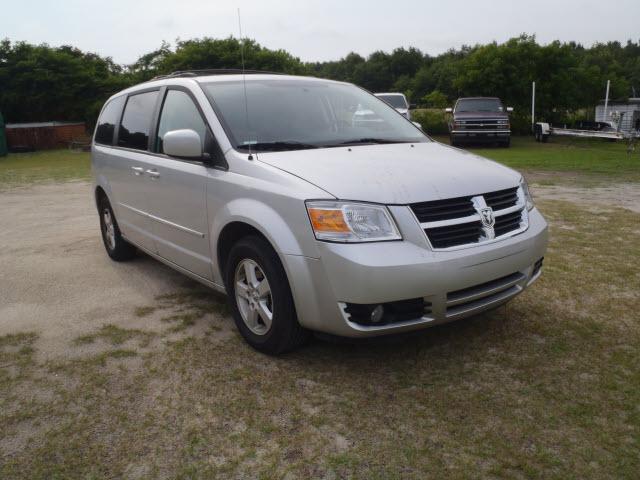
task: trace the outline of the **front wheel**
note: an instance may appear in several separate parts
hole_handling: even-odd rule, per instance
[[[232,247],[227,262],[225,277],[227,290],[233,316],[237,327],[244,339],[256,350],[269,354],[278,354],[291,350],[300,345],[308,338],[308,332],[299,325],[291,292],[286,274],[276,252],[263,238],[252,236],[241,240]]]

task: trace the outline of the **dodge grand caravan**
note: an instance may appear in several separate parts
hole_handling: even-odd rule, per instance
[[[363,337],[415,330],[467,317],[505,303],[538,279],[547,242],[547,224],[534,205],[523,177],[513,170],[477,156],[433,141],[385,102],[351,84],[320,79],[250,72],[178,72],[125,90],[110,98],[102,109],[94,135],[92,153],[96,203],[106,252],[115,261],[130,260],[138,249],[211,288],[227,294],[237,327],[248,343],[262,352],[279,353],[301,344],[312,330],[345,337]],[[372,110],[380,122],[353,122],[353,111]]]

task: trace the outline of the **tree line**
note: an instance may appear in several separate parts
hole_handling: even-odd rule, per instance
[[[352,52],[340,60],[323,62],[304,62],[283,50],[271,50],[250,39],[244,42],[245,68],[321,77],[352,82],[371,91],[401,91],[412,101],[424,107],[441,108],[450,105],[460,96],[484,95],[501,97],[505,103],[516,108],[514,122],[525,125],[530,111],[531,81],[537,82],[536,111],[549,121],[561,121],[573,112],[591,108],[603,97],[606,81],[611,80],[611,99],[640,96],[640,41],[598,43],[588,48],[574,42],[556,42],[540,45],[533,36],[523,35],[504,42],[462,47],[433,57],[416,48],[397,48],[390,52],[377,51],[366,57]],[[110,58],[82,51],[71,46],[54,47],[4,40],[0,42],[0,109],[8,122],[20,122],[54,120],[82,120],[92,127],[105,100],[114,93],[131,85],[177,70],[242,67],[241,52],[244,43],[231,37],[224,39],[206,38],[178,41],[173,46],[165,42],[156,50],[143,55],[132,65],[119,65]]]

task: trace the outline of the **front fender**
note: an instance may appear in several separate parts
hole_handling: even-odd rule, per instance
[[[288,205],[282,205],[288,222],[281,213],[269,205],[254,199],[240,198],[231,201],[218,211],[210,222],[211,238],[211,251],[216,253],[221,231],[232,222],[239,222],[247,224],[259,231],[270,243],[276,251],[287,269],[284,255],[306,256],[318,259],[319,255],[303,201],[289,200]],[[217,255],[213,254],[214,270],[220,280],[221,275],[218,263]]]

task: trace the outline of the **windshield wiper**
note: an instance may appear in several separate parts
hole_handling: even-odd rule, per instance
[[[339,145],[345,145],[366,144],[383,144],[406,143],[411,143],[405,140],[399,140],[376,138],[362,138],[345,141],[338,144]]]
[[[320,148],[316,145],[293,141],[274,141],[272,142],[261,142],[250,144],[246,144],[238,145],[237,148],[244,149],[249,149],[257,151],[283,151],[290,150],[311,149]]]

